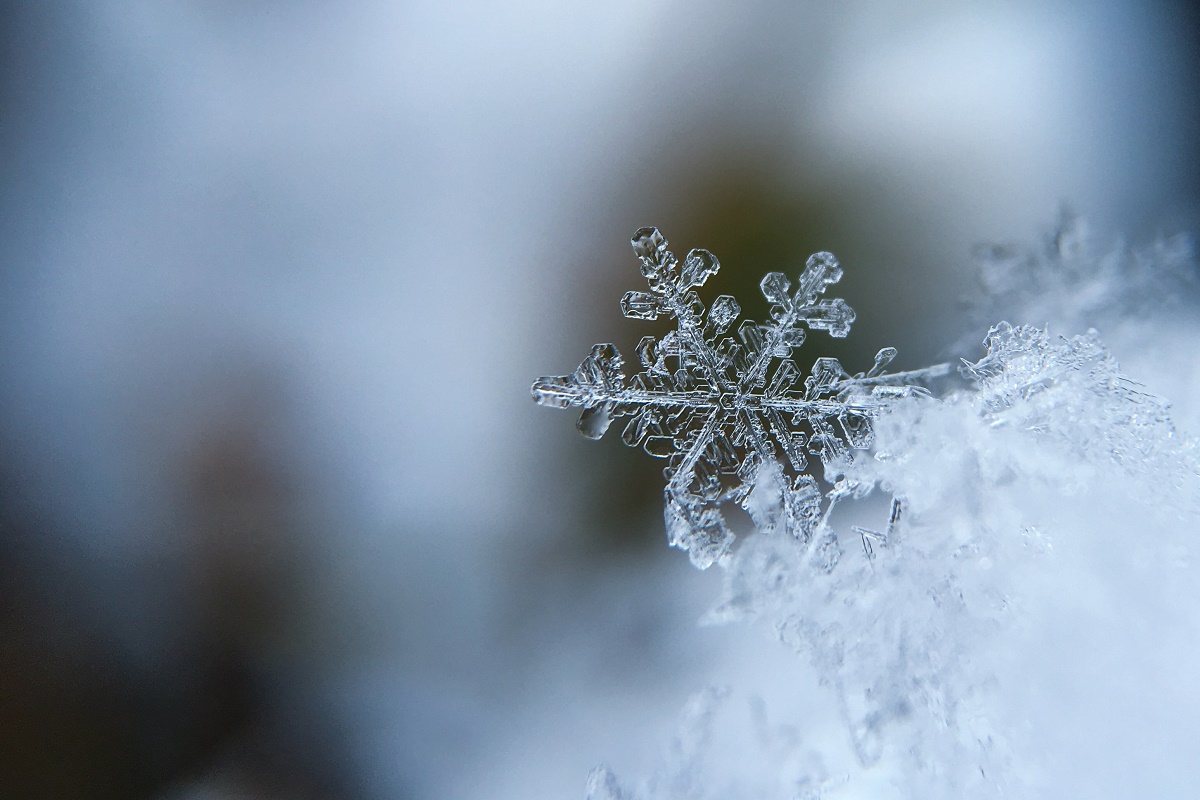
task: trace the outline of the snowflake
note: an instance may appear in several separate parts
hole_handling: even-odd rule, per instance
[[[541,378],[532,385],[533,398],[543,406],[584,408],[577,425],[584,437],[600,439],[616,418],[629,417],[621,437],[626,444],[667,460],[664,514],[670,543],[688,552],[693,563],[704,569],[728,554],[734,538],[720,508],[733,501],[745,508],[760,531],[782,529],[807,542],[825,526],[832,506],[839,498],[865,489],[839,480],[825,493],[809,471],[809,455],[816,455],[825,468],[852,459],[852,451],[870,448],[873,437],[872,421],[896,398],[924,392],[911,382],[947,374],[947,364],[913,372],[885,373],[886,366],[896,357],[896,348],[882,348],[869,371],[849,375],[836,358],[818,358],[805,380],[790,354],[804,343],[808,331],[822,330],[837,338],[848,336],[855,314],[843,299],[821,299],[827,288],[841,279],[842,270],[833,255],[824,251],[810,256],[794,290],[784,273],[767,273],[759,287],[771,306],[769,324],[743,320],[733,336],[725,336],[742,311],[733,296],[720,295],[706,311],[696,291],[720,269],[717,258],[705,249],[693,249],[681,263],[656,228],[641,228],[631,241],[650,291],[629,291],[620,302],[625,317],[652,321],[662,314],[675,319],[676,328],[660,339],[644,336],[635,350],[643,370],[627,381],[622,369],[624,360],[613,344],[597,344],[572,375]]]

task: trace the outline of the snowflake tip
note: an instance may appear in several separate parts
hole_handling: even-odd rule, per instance
[[[875,377],[883,372],[886,367],[896,358],[898,352],[895,347],[884,347],[877,352],[874,361],[874,365],[865,377],[871,378]]]
[[[534,382],[531,389],[532,397],[538,405],[557,408],[567,408],[574,404],[578,393],[566,376],[558,377],[549,376],[541,378]]]
[[[716,256],[707,250],[700,248],[695,248],[688,253],[683,266],[681,288],[700,287],[713,275],[719,271],[720,264]]]
[[[656,227],[644,227],[637,230],[631,239],[631,243],[637,256],[647,261],[657,262],[667,246],[667,241]]]
[[[791,306],[791,300],[788,294],[791,283],[785,274],[778,272],[770,272],[765,275],[760,283],[761,292],[769,302],[782,306]]]
[[[836,257],[831,253],[823,251],[812,254],[806,261],[806,267],[800,278],[801,286],[797,294],[797,299],[810,303],[830,286],[840,281],[843,271]]]

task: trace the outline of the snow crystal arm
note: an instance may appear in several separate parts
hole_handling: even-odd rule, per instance
[[[812,330],[826,330],[836,337],[846,337],[856,314],[842,299],[825,300],[815,304],[816,297],[824,292],[827,287],[840,280],[843,273],[835,257],[825,251],[809,257],[794,294],[789,296],[790,281],[783,273],[775,272],[767,274],[760,283],[760,289],[767,300],[773,304],[770,311],[773,323],[764,327],[766,336],[752,366],[741,378],[739,385],[743,390],[761,384],[765,371],[775,357],[786,358],[793,348],[802,345],[806,337],[804,328],[798,327],[802,323]]]
[[[690,252],[681,267],[673,253],[667,250],[667,242],[656,228],[642,228],[636,232],[631,242],[642,263],[642,273],[647,279],[652,293],[630,291],[622,298],[621,307],[626,317],[652,320],[663,311],[676,319],[681,347],[698,362],[710,382],[715,386],[722,382],[720,361],[704,339],[701,319],[704,308],[694,288],[702,285],[719,270],[719,261],[706,250],[695,249]]]

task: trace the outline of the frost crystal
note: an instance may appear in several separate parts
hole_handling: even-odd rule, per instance
[[[1200,465],[1196,442],[1180,434],[1171,419],[1168,405],[1125,376],[1093,328],[1080,337],[1052,337],[1047,329],[1001,322],[991,329],[985,341],[987,356],[975,363],[965,361],[960,372],[976,384],[976,402],[981,413],[992,427],[1009,427],[1028,431],[1063,445],[1082,462],[1102,463],[1110,460],[1130,476],[1142,479],[1138,490],[1148,496],[1170,494],[1174,497],[1198,497]]]
[[[947,373],[946,365],[912,372],[886,373],[884,368],[897,356],[894,347],[880,349],[870,370],[850,375],[835,358],[819,358],[804,381],[790,353],[804,343],[809,330],[822,330],[837,338],[847,336],[856,313],[842,299],[821,298],[827,288],[841,279],[842,270],[830,252],[811,255],[794,288],[783,272],[768,273],[759,284],[771,306],[769,323],[744,320],[732,336],[727,335],[742,310],[733,296],[719,295],[707,310],[695,291],[720,269],[718,259],[705,249],[693,249],[681,263],[656,228],[641,228],[631,241],[650,291],[629,291],[620,302],[625,317],[652,320],[663,314],[674,319],[677,327],[661,339],[644,336],[636,349],[642,371],[626,381],[622,357],[613,344],[597,344],[572,375],[540,378],[532,387],[533,398],[541,405],[583,408],[577,427],[584,436],[598,440],[616,418],[628,418],[621,436],[625,444],[667,460],[664,516],[671,545],[687,550],[695,565],[703,569],[726,556],[734,539],[720,507],[734,501],[747,510],[759,531],[782,529],[807,542],[818,532],[833,502],[857,488],[841,483],[825,494],[807,471],[811,454],[825,466],[852,460],[852,452],[872,445],[872,420],[897,398],[923,392],[914,382]],[[829,547],[831,566],[837,549]]]

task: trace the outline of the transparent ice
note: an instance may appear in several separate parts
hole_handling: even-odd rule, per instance
[[[667,462],[664,515],[670,543],[688,552],[693,563],[703,569],[728,556],[734,538],[720,507],[734,501],[747,510],[759,531],[783,529],[805,543],[819,535],[835,501],[858,488],[842,482],[824,494],[809,470],[809,455],[815,455],[823,466],[853,459],[853,452],[872,446],[872,420],[897,399],[925,391],[918,383],[948,373],[946,365],[911,372],[887,373],[886,368],[896,355],[894,347],[881,348],[869,370],[850,375],[835,358],[819,358],[804,380],[790,354],[805,342],[809,331],[825,331],[836,338],[848,336],[855,314],[842,298],[821,298],[828,288],[840,280],[843,270],[830,252],[812,254],[794,286],[784,273],[770,272],[761,280],[761,292],[771,304],[769,323],[744,320],[727,336],[742,311],[734,297],[721,294],[707,310],[696,291],[720,270],[717,258],[705,249],[693,249],[681,263],[656,227],[637,230],[631,242],[650,290],[626,292],[619,305],[626,318],[652,320],[663,314],[675,320],[676,328],[661,339],[645,335],[636,348],[641,370],[628,382],[622,370],[624,359],[612,344],[597,344],[572,375],[541,378],[533,384],[532,395],[540,405],[583,408],[577,427],[585,437],[600,439],[615,419],[627,418],[621,440]],[[830,559],[836,551],[827,543]]]

